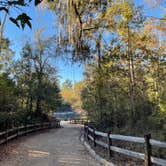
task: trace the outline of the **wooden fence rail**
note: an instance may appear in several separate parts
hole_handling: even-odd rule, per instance
[[[9,129],[5,131],[0,133],[0,145],[4,143],[7,143],[8,141],[18,137],[21,136],[25,135],[29,133],[45,129],[57,127],[57,128],[60,127],[60,121],[56,120],[56,121],[41,123],[40,123],[29,125],[22,126],[11,129]]]
[[[89,121],[86,119],[70,119],[70,123],[73,124],[83,124]]]
[[[109,132],[110,133],[106,133],[99,131],[98,131],[93,128],[88,126],[89,125],[84,125],[84,136],[87,140],[91,140],[92,141],[94,146],[98,145],[102,147],[107,149],[109,157],[113,156],[112,155],[112,151],[135,158],[139,159],[144,160],[144,165],[147,166],[152,166],[153,163],[156,164],[163,166],[166,166],[166,159],[163,159],[155,157],[152,156],[152,146],[155,146],[161,148],[166,148],[166,142],[163,142],[152,139],[150,134],[145,135],[144,138],[140,137],[127,136],[121,135],[112,134]],[[139,143],[144,144],[145,149],[144,152],[146,153],[142,153],[133,151],[118,147],[112,145],[112,140],[118,140],[136,143]],[[98,135],[99,136],[102,138],[106,138],[107,141],[106,142],[99,140],[99,139]]]

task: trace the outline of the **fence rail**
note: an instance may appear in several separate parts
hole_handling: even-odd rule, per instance
[[[152,163],[157,164],[162,166],[166,166],[166,159],[163,159],[155,157],[152,156],[152,146],[155,146],[161,148],[166,148],[166,143],[152,139],[150,134],[145,135],[144,138],[140,137],[136,137],[120,135],[113,134],[109,133],[105,133],[100,131],[95,130],[95,128],[91,127],[87,126],[89,125],[84,125],[84,136],[87,140],[91,140],[93,142],[93,146],[99,145],[100,146],[107,149],[109,157],[111,157],[112,153],[112,151],[125,155],[139,159],[144,160],[144,165],[147,166],[152,166]],[[112,145],[112,140],[118,140],[130,142],[143,144],[145,148],[145,153],[136,152],[131,150],[128,150],[123,148],[117,147]],[[101,138],[106,138],[107,141],[105,142],[98,139]]]
[[[86,119],[70,119],[70,123],[73,124],[83,124],[89,121]]]
[[[51,128],[58,127],[56,128],[60,127],[60,121],[56,120],[56,121],[41,123],[40,123],[29,125],[22,126],[11,129],[9,129],[5,131],[0,133],[0,145],[8,142],[8,141],[18,137],[21,136],[25,135],[29,133],[37,131],[46,129]]]

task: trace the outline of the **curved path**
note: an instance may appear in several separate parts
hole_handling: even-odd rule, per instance
[[[92,158],[91,158],[86,150],[79,140],[80,134],[81,129],[79,125],[75,125],[69,124],[64,123],[63,126],[65,128],[55,129],[51,129],[51,130],[40,133],[41,134],[38,133],[20,138],[9,143],[9,147],[13,146],[8,153],[8,155],[3,158],[0,162],[0,166],[97,166],[101,165],[99,164]],[[0,156],[2,154],[1,150],[0,152]]]

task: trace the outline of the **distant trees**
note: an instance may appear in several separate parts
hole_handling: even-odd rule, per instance
[[[58,109],[58,112],[68,112],[73,111],[73,110],[70,104],[64,101]]]
[[[0,47],[0,72],[9,72],[12,60],[14,56],[14,52],[10,47],[10,43],[9,39],[5,38],[2,38],[1,44]]]
[[[118,133],[122,132],[130,134],[139,134],[147,132],[152,132],[155,136],[165,140],[165,119],[166,121],[165,105],[163,99],[165,100],[165,77],[165,53],[160,53],[163,58],[158,64],[158,56],[159,51],[155,52],[148,50],[148,54],[141,52],[133,51],[134,61],[134,71],[135,75],[134,92],[134,119],[131,115],[131,107],[129,79],[128,57],[125,54],[123,45],[115,44],[114,42],[113,46],[110,46],[109,51],[103,52],[101,60],[101,68],[99,69],[96,61],[88,65],[85,71],[85,86],[81,93],[82,97],[83,107],[88,112],[88,116],[91,120],[91,121],[95,122],[96,126],[103,130],[110,130]],[[136,43],[133,43],[136,50],[137,48]],[[97,105],[100,100],[101,106]],[[100,88],[100,96],[98,95]],[[157,80],[161,80],[157,83],[156,82]],[[156,132],[157,129],[160,132]]]
[[[10,41],[7,39],[3,38],[2,40],[2,44],[1,49],[2,47],[0,54],[0,95],[1,93],[0,102],[0,110],[3,111],[10,112],[10,110],[15,111],[17,107],[16,96],[16,89],[14,81],[12,80],[10,76],[11,72],[11,63],[14,53],[11,49],[10,46]]]
[[[62,86],[61,94],[65,102],[71,104],[71,107],[79,111],[86,110],[89,118],[98,127],[104,130],[110,130],[119,133],[140,134],[149,131],[161,137],[161,139],[165,139],[166,131],[165,123],[166,119],[166,57],[165,16],[159,18],[151,17],[147,17],[143,14],[141,6],[136,6],[133,1],[90,0],[57,0],[48,2],[49,9],[55,12],[58,26],[56,36],[56,42],[57,50],[62,50],[62,54],[66,52],[72,53],[72,60],[86,64],[85,75],[85,79],[82,81],[73,85],[70,81],[66,80]],[[1,92],[6,96],[5,100],[1,99],[0,102],[12,106],[13,102],[9,102],[11,96],[14,102],[14,107],[10,107],[9,110],[17,110],[17,108],[25,109],[34,112],[39,115],[44,111],[48,112],[56,107],[61,103],[61,98],[59,94],[59,89],[57,85],[56,69],[51,64],[49,60],[53,52],[51,47],[54,47],[49,39],[42,39],[39,32],[37,37],[35,43],[27,43],[23,49],[22,54],[22,58],[13,66],[1,64],[1,82],[0,86]],[[9,55],[14,55],[9,46],[10,44],[8,40],[4,39],[1,51],[1,58],[5,59],[8,65],[11,59]],[[23,27],[28,24],[30,19],[24,15],[26,18],[24,23],[20,22],[21,17],[10,20]],[[23,1],[19,1],[12,5],[16,5]],[[0,9],[6,12],[5,7]],[[15,74],[13,79],[12,69]],[[41,1],[35,1],[37,5]],[[162,2],[157,3],[161,6]]]
[[[48,40],[44,40],[39,37],[33,47],[30,43],[27,43],[24,47],[22,53],[22,57],[20,61],[17,62],[15,66],[17,86],[21,88],[22,87],[20,96],[22,101],[28,110],[28,107],[31,112],[33,108],[34,108],[38,116],[39,115],[44,111],[44,112],[55,111],[56,108],[60,105],[61,101],[60,90],[58,86],[58,82],[56,74],[56,68],[50,65],[50,58],[54,58],[50,54],[49,49],[50,44]]]
[[[65,80],[62,84],[62,89],[72,89],[73,86],[71,81],[67,79],[68,80]]]
[[[56,67],[51,65],[50,60],[52,60],[53,56],[51,52],[51,40],[42,38],[39,35],[36,39],[35,43],[31,43],[27,42],[23,48],[22,47],[21,58],[15,61],[10,58],[14,53],[10,48],[10,43],[7,39],[2,48],[1,53],[1,57],[0,65],[1,63],[0,74],[0,116],[1,114],[0,123],[1,129],[5,128],[7,122],[10,127],[16,122],[19,123],[32,123],[33,121],[48,120],[47,116],[56,110],[61,104],[62,98],[61,100],[60,89],[58,83]]]
[[[6,127],[6,120],[9,119],[8,113],[9,114],[10,112],[14,112],[17,110],[18,106],[17,97],[16,92],[17,92],[16,88],[15,83],[10,76],[11,72],[11,64],[10,64],[12,56],[13,56],[13,52],[10,47],[10,41],[7,39],[3,38],[2,41],[1,49],[0,54],[0,131],[5,125]]]
[[[84,85],[84,82],[82,81],[74,83],[74,86],[70,80],[67,80],[62,83],[61,94],[64,101],[66,103],[70,104],[73,110],[79,113],[83,113],[84,112],[82,108],[81,93],[82,90]]]
[[[60,0],[58,1],[49,2],[49,8],[54,11],[58,18],[57,25],[59,23],[58,36],[60,48],[73,53],[73,60],[81,62],[86,65],[84,83],[80,93],[82,97],[82,106],[87,112],[90,119],[98,127],[102,129],[114,131],[118,133],[123,132],[133,134],[139,134],[150,131],[155,135],[160,128],[159,136],[163,139],[166,139],[164,135],[166,130],[164,121],[166,121],[165,96],[166,69],[165,28],[165,18],[164,14],[161,18],[147,17],[143,14],[143,8],[135,5],[133,1],[117,1],[93,0],[89,1],[85,0],[70,0],[66,1]],[[62,95],[73,103],[77,103],[72,96],[74,87],[72,90],[62,91]],[[160,6],[165,7],[162,2],[158,2]]]
[[[0,112],[9,112],[7,113],[11,112],[16,111],[18,107],[18,102],[16,96],[16,87],[14,82],[10,77],[8,74],[9,73],[4,73],[0,74],[0,97],[1,95],[0,100]]]

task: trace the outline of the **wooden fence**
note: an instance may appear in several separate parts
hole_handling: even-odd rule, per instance
[[[88,120],[86,119],[70,119],[70,124],[84,124],[88,122]]]
[[[113,151],[121,154],[126,155],[130,157],[140,159],[144,161],[144,165],[147,166],[152,166],[153,163],[156,164],[163,166],[166,166],[166,159],[163,159],[155,157],[152,156],[152,146],[155,146],[161,148],[166,148],[166,143],[164,142],[162,142],[152,139],[150,134],[145,135],[144,138],[140,137],[126,136],[122,135],[118,135],[109,133],[105,133],[100,131],[95,130],[93,127],[89,127],[88,125],[84,125],[84,138],[88,139],[86,140],[90,140],[93,142],[93,146],[99,145],[100,146],[107,149],[109,157],[111,157]],[[129,142],[136,143],[144,144],[145,149],[144,151],[146,152],[142,153],[133,151],[125,149],[119,147],[113,146],[112,141],[113,140],[118,140],[125,141]],[[101,141],[101,138],[104,138],[108,141]]]
[[[27,135],[25,134],[31,133],[33,132],[42,130],[52,128],[60,127],[60,121],[56,121],[58,120],[55,121],[42,123],[40,123],[29,125],[22,126],[11,129],[9,129],[5,131],[0,133],[0,145],[4,143],[6,143],[10,140],[11,140],[20,136]]]

